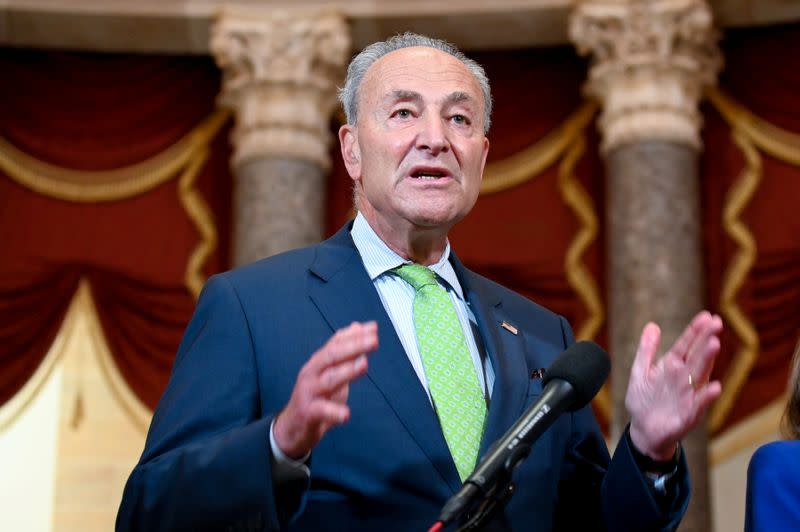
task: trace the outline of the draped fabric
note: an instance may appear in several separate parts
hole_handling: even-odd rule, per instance
[[[146,192],[117,201],[81,203],[59,200],[31,190],[0,174],[0,404],[6,401],[29,379],[50,346],[81,277],[88,280],[113,357],[130,388],[152,408],[167,381],[175,351],[195,302],[184,281],[187,259],[201,238],[181,204],[175,179]],[[163,151],[213,112],[220,74],[209,58],[88,54],[0,50],[4,81],[0,86],[0,135],[13,146],[42,161],[79,171],[112,169],[136,163]],[[582,222],[563,196],[563,156],[513,188],[482,195],[472,213],[453,230],[451,238],[455,251],[469,267],[566,316],[577,330],[593,313],[567,276],[565,260]],[[796,214],[800,188],[800,168],[760,152],[763,178],[741,217],[758,245],[754,263],[734,299],[755,326],[761,346],[758,356],[721,429],[759,410],[783,392],[791,352],[800,328],[800,217]],[[489,164],[500,162],[541,141],[581,107],[586,65],[570,47],[472,54],[490,73],[495,101]],[[726,65],[719,87],[760,118],[791,132],[800,133],[799,60],[787,52],[800,43],[800,25],[729,32],[722,44]],[[725,276],[739,249],[721,223],[732,188],[747,164],[732,136],[732,128],[711,104],[705,104],[700,174],[707,305],[718,312]],[[572,174],[587,193],[598,223],[597,236],[580,257],[594,283],[606,316],[605,177],[594,122],[584,130],[585,145]],[[217,133],[196,185],[212,212],[220,242],[203,267],[206,275],[229,267],[231,181],[227,129]],[[327,233],[333,233],[351,214],[352,188],[336,145],[331,150],[333,168],[327,191]],[[724,379],[736,364],[740,339],[728,325],[715,375]],[[594,337],[602,345],[608,345],[605,320]]]
[[[745,280],[736,300],[757,330],[760,344],[759,354],[725,421],[729,426],[783,395],[785,389],[791,355],[800,335],[800,194],[800,167],[788,164],[760,151],[762,177],[756,192],[742,214],[742,220],[752,233],[756,243],[756,260]],[[786,52],[800,45],[800,25],[729,31],[723,43],[725,66],[719,81],[720,88],[759,118],[787,131],[800,135],[800,57]],[[704,108],[705,125],[703,135],[705,150],[701,158],[704,241],[707,275],[707,298],[710,306],[717,312],[724,274],[738,248],[721,226],[722,212],[732,184],[745,167],[744,155],[733,140],[731,127],[712,106],[707,104]],[[735,353],[742,343],[730,326],[725,328],[722,338],[723,349],[716,366],[716,375],[724,379],[735,363]]]
[[[119,201],[82,203],[59,200],[31,191],[0,172],[0,397],[2,405],[31,377],[54,338],[80,278],[88,279],[103,328],[117,366],[137,397],[153,408],[167,380],[179,339],[194,307],[194,299],[183,282],[188,258],[199,241],[198,231],[181,206],[175,179],[146,192]],[[165,150],[212,113],[219,86],[219,71],[209,58],[85,54],[12,50],[1,50],[0,63],[4,81],[0,86],[0,135],[13,146],[40,161],[68,169],[93,171],[114,169],[137,163]],[[207,161],[197,176],[196,187],[215,214],[220,243],[203,268],[206,274],[227,268],[231,188],[227,131],[217,134]]]
[[[559,187],[559,166],[558,161],[523,185],[497,193],[480,197],[472,213],[453,230],[452,244],[463,261],[478,272],[502,283],[567,318],[576,329],[587,317],[587,310],[567,281],[565,274],[565,254],[579,227],[579,221],[566,204]],[[564,121],[582,102],[581,89],[586,73],[586,64],[570,48],[556,48],[537,52],[491,53],[480,55],[476,59],[485,62],[490,80],[494,83],[495,110],[488,163],[501,160],[540,140]],[[575,172],[577,179],[590,194],[595,210],[603,209],[604,200],[604,168],[598,154],[595,124],[591,123],[587,129],[587,147]],[[601,216],[600,236],[582,257],[601,293],[605,292],[605,257],[602,244],[603,225]],[[596,340],[605,343],[605,323]]]

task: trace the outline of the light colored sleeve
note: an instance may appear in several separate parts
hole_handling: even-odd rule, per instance
[[[273,486],[278,486],[287,481],[292,480],[296,480],[301,473],[306,479],[310,477],[310,470],[306,463],[310,457],[310,453],[306,454],[301,460],[295,460],[285,455],[279,447],[274,438],[274,420],[270,423],[269,438],[273,459],[272,478]]]

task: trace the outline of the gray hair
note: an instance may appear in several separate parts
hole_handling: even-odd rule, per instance
[[[389,40],[374,43],[366,47],[352,59],[348,67],[344,87],[339,90],[339,99],[343,106],[348,123],[352,125],[356,124],[358,116],[358,101],[360,85],[367,71],[377,60],[391,52],[404,48],[413,47],[428,47],[447,53],[462,62],[475,78],[479,85],[483,94],[484,104],[484,135],[489,130],[491,118],[492,103],[489,80],[482,66],[462,53],[456,46],[446,41],[408,32],[391,37]]]

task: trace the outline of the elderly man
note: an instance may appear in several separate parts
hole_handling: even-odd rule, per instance
[[[476,200],[489,147],[490,91],[484,70],[449,44],[408,33],[368,47],[352,60],[341,96],[349,122],[339,130],[342,156],[354,187],[357,218],[321,244],[274,257],[209,279],[177,354],[172,377],[153,418],[143,455],[127,483],[116,530],[426,530],[490,446],[543,390],[533,370],[546,366],[574,340],[566,320],[463,267],[450,248],[447,231],[470,211]],[[531,456],[513,473],[517,492],[486,526],[486,530],[668,530],[676,527],[689,498],[688,474],[678,444],[720,392],[720,384],[707,381],[719,346],[720,318],[701,312],[667,354],[655,362],[660,330],[652,323],[645,328],[633,368],[626,403],[632,418],[611,459],[589,407],[561,417],[533,446]]]

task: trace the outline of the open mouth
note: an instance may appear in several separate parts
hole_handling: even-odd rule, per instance
[[[422,170],[411,173],[411,177],[415,179],[434,181],[449,175],[447,173],[432,170]]]

